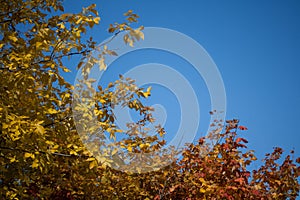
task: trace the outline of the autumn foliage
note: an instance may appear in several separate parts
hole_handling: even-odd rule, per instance
[[[91,87],[93,81],[89,77],[90,70],[97,65],[102,70],[106,69],[105,56],[117,56],[117,52],[107,48],[106,44],[99,45],[90,37],[86,37],[87,30],[101,23],[95,3],[76,14],[65,13],[61,0],[1,1],[0,13],[0,127],[0,199],[182,199],[296,199],[299,193],[300,158],[294,158],[294,151],[284,157],[282,148],[274,148],[273,152],[267,155],[258,169],[250,170],[256,159],[253,151],[247,149],[247,141],[241,134],[248,129],[239,124],[239,120],[228,120],[218,128],[217,134],[211,135],[186,146],[179,158],[163,168],[145,173],[127,173],[116,169],[118,154],[112,149],[112,153],[108,155],[90,153],[102,147],[106,152],[110,148],[97,140],[94,144],[95,149],[87,149],[83,142],[90,139],[79,135],[79,131],[92,133],[94,138],[103,138],[105,135],[115,140],[117,134],[125,134],[125,139],[117,142],[125,152],[140,154],[152,152],[161,149],[165,144],[163,127],[157,126],[155,135],[149,136],[144,128],[147,123],[153,123],[152,108],[143,104],[141,99],[150,97],[150,89],[139,88],[132,79],[123,77],[107,86],[99,86],[96,90]],[[139,40],[144,39],[143,27],[131,28],[139,16],[131,11],[126,12],[124,22],[111,24],[107,31],[117,37],[120,32],[127,31],[123,39],[126,44],[132,46]],[[128,130],[120,130],[116,125],[112,107],[121,105],[135,111],[141,115],[137,122],[128,124]],[[77,67],[83,73],[82,85],[72,85],[65,80],[64,74],[70,71],[65,58],[79,55],[81,59]],[[135,167],[142,172],[141,166],[134,157],[130,157]],[[213,148],[209,148],[209,138],[214,136],[215,142]],[[77,95],[81,95],[78,101],[72,107],[72,99]],[[97,58],[89,53],[95,50],[100,53]],[[98,123],[87,126],[94,117]],[[82,116],[73,114],[82,110]],[[76,88],[80,93],[72,93]],[[76,127],[75,121],[81,125]]]

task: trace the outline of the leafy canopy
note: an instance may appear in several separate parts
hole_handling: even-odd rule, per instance
[[[162,127],[157,126],[157,135],[149,136],[143,126],[154,121],[151,114],[152,108],[144,105],[140,99],[150,96],[150,88],[145,90],[136,86],[133,79],[123,77],[105,87],[100,85],[96,90],[91,87],[93,81],[89,77],[90,68],[97,66],[103,71],[107,68],[105,61],[106,56],[117,56],[117,52],[108,49],[106,44],[96,46],[96,42],[91,38],[85,41],[87,30],[99,24],[101,20],[94,3],[77,14],[65,13],[61,0],[14,0],[10,1],[1,1],[0,12],[0,74],[0,139],[0,195],[2,199],[295,199],[299,192],[299,158],[295,162],[289,154],[281,165],[277,162],[283,153],[282,149],[276,147],[273,153],[266,156],[263,166],[251,172],[246,169],[256,159],[252,150],[245,152],[247,140],[238,136],[237,129],[246,130],[244,126],[238,126],[238,120],[228,121],[223,133],[218,134],[218,144],[203,157],[199,157],[207,148],[206,138],[202,138],[195,144],[190,144],[182,154],[182,158],[171,165],[156,171],[139,174],[123,172],[113,169],[124,162],[115,150],[100,141],[108,134],[113,140],[119,134],[124,134],[126,139],[115,142],[127,153],[150,153],[162,148],[165,143],[163,139],[165,132]],[[144,38],[141,27],[134,29],[129,25],[137,21],[138,16],[130,10],[125,15],[125,22],[111,24],[108,30],[116,38],[120,32],[127,31],[123,41],[132,47],[136,41]],[[128,125],[128,130],[121,130],[114,124],[115,120],[113,109],[117,104],[137,111],[142,119]],[[71,71],[66,65],[66,57],[81,56],[77,69],[81,70],[83,78],[81,84],[73,86],[64,79],[64,73]],[[140,166],[135,154],[129,154],[132,162],[130,167],[135,167],[142,172],[145,166]],[[90,141],[89,135],[78,135],[79,129],[94,136],[97,140]],[[81,141],[93,143],[94,147],[87,149]],[[72,105],[73,95],[79,95],[78,101]],[[101,52],[96,56],[90,53],[95,50]],[[96,119],[97,123],[89,124],[92,119]],[[72,111],[80,114],[73,117]],[[101,153],[98,147],[103,147]],[[73,94],[74,89],[79,92]]]

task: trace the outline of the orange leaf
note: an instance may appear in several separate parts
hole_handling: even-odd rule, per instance
[[[248,130],[248,128],[244,126],[239,126],[238,128],[241,130]]]
[[[244,182],[244,178],[240,177],[241,178],[238,178],[233,181],[238,182],[239,182],[241,186]]]
[[[238,143],[242,141],[242,142],[247,143],[249,142],[245,139],[243,138],[237,138],[235,142]]]

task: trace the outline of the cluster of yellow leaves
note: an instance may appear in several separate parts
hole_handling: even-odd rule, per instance
[[[125,19],[128,21],[120,24],[119,23],[111,24],[109,30],[110,33],[114,33],[117,34],[122,31],[127,31],[128,33],[123,36],[123,39],[125,43],[131,45],[129,46],[133,47],[135,42],[141,40],[141,39],[144,40],[144,35],[142,31],[145,28],[142,26],[136,29],[131,28],[129,25],[129,24],[133,22],[137,22],[137,19],[140,17],[136,14],[132,12],[134,11],[130,10],[128,12],[124,14],[127,18]]]
[[[133,162],[135,166],[134,154],[128,154],[126,155],[122,152],[117,152],[115,148],[121,148],[130,153],[146,153],[153,152],[160,149],[165,144],[164,140],[158,139],[163,137],[165,133],[163,129],[159,125],[156,129],[157,135],[153,136],[148,136],[148,130],[144,126],[149,122],[153,123],[155,121],[150,113],[154,110],[150,107],[144,106],[140,99],[141,98],[147,98],[150,94],[150,87],[145,91],[135,85],[135,81],[129,78],[125,78],[120,75],[120,79],[110,84],[104,89],[100,86],[98,87],[99,91],[95,91],[92,87],[91,83],[94,80],[81,80],[79,84],[75,87],[76,89],[75,100],[73,106],[73,111],[77,125],[80,129],[79,134],[81,137],[83,142],[88,145],[88,150],[94,154],[100,163],[109,166],[113,163],[118,165],[126,160],[130,160],[130,162],[126,164],[131,167]],[[115,117],[113,108],[117,106],[127,107],[133,109],[139,113],[142,118],[136,122],[130,123],[129,122],[127,130],[120,130],[115,123]],[[125,137],[120,141],[116,141],[117,133]],[[108,145],[105,141],[109,139],[114,143]],[[96,165],[93,161],[91,169]],[[119,159],[118,155],[123,159]],[[136,167],[141,168],[142,165]]]
[[[108,50],[107,43],[108,43],[121,32],[125,31],[126,33],[123,37],[124,42],[129,45],[133,47],[135,42],[139,41],[140,40],[144,40],[144,35],[142,31],[145,27],[141,26],[140,27],[135,29],[130,26],[131,22],[136,22],[139,17],[137,14],[133,13],[133,11],[129,9],[129,11],[123,15],[127,16],[126,21],[127,22],[110,24],[110,26],[108,30],[110,33],[114,33],[114,35],[112,39],[97,46],[94,50],[87,58],[83,57],[80,62],[77,69],[81,68],[84,79],[87,80],[91,69],[96,65],[99,66],[100,71],[101,70],[106,70],[107,66],[105,62],[106,56],[117,56],[117,55],[116,51],[109,49]]]
[[[91,37],[87,42],[82,39],[88,28],[92,28],[101,21],[95,4],[83,9],[79,14],[65,13],[61,0],[41,0],[24,1],[14,0],[1,2],[0,13],[0,30],[2,34],[0,38],[0,71],[1,75],[0,84],[0,128],[1,134],[0,151],[0,181],[1,187],[0,198],[7,199],[47,198],[51,199],[60,198],[68,199],[71,194],[76,199],[93,193],[99,185],[98,176],[102,176],[101,181],[107,180],[112,169],[106,169],[112,162],[112,157],[117,155],[116,149],[103,148],[103,152],[99,152],[99,148],[105,144],[101,143],[107,133],[110,139],[115,139],[117,134],[128,133],[119,129],[114,123],[116,119],[111,109],[117,105],[127,106],[139,112],[142,118],[136,125],[141,126],[148,121],[153,121],[150,108],[143,105],[138,98],[150,96],[150,89],[144,90],[137,87],[131,79],[122,79],[110,84],[103,90],[100,86],[96,92],[92,87],[93,80],[88,77],[91,68],[97,64],[101,70],[106,70],[105,57],[118,55],[115,51],[111,50],[104,44],[96,47],[96,43]],[[72,71],[66,66],[65,59],[75,55],[81,55],[81,60],[76,69],[83,67],[82,71],[85,78],[82,83],[80,103],[74,109],[83,113],[77,121],[82,124],[82,129],[96,136],[101,139],[92,141],[94,148],[88,149],[81,143],[90,139],[88,134],[85,138],[79,136],[73,118],[71,105],[73,96],[72,92],[77,86],[73,86],[64,79],[63,73]],[[137,15],[129,11],[127,15],[127,22],[121,24],[115,23],[113,32],[127,31],[131,39],[126,40],[130,45],[143,38],[142,27],[135,29],[131,28],[130,23],[137,21]],[[113,187],[109,186],[102,191],[105,197]],[[137,145],[143,150],[149,148],[149,143]],[[93,57],[92,51],[100,52],[97,57]],[[96,125],[90,122],[96,119]]]

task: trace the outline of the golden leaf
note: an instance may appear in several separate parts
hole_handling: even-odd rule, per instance
[[[100,18],[101,17],[97,17],[92,20],[97,24],[99,24]]]
[[[90,169],[92,169],[97,166],[97,161],[95,160],[91,162],[90,161],[89,168]]]
[[[126,149],[130,152],[132,152],[132,147],[130,146]]]
[[[32,162],[34,163],[30,166],[33,168],[37,168],[39,165],[39,161],[40,160],[36,159]]]
[[[31,153],[26,152],[24,155],[25,158],[29,158],[29,157],[33,159],[35,158],[35,155]]]
[[[78,153],[76,151],[72,150],[70,152],[71,155],[78,155]]]
[[[47,111],[47,113],[51,114],[55,114],[59,112],[58,111],[52,108],[49,108]]]
[[[91,157],[86,160],[87,161],[92,161],[97,160],[93,157]]]
[[[43,43],[41,42],[36,42],[36,48],[39,49],[39,47],[43,45]]]
[[[41,134],[44,134],[45,132],[45,131],[44,127],[38,124],[36,124],[36,131]]]
[[[17,162],[16,157],[16,156],[12,157],[9,157],[10,161],[10,163]]]
[[[70,72],[72,71],[67,68],[63,68],[63,71],[66,72]]]
[[[204,188],[200,188],[200,192],[203,193],[207,192],[206,191]]]
[[[103,56],[99,61],[100,70],[106,70],[107,66],[106,66]]]
[[[11,35],[7,37],[14,42],[16,42],[18,40],[17,37],[13,36],[12,37]]]

